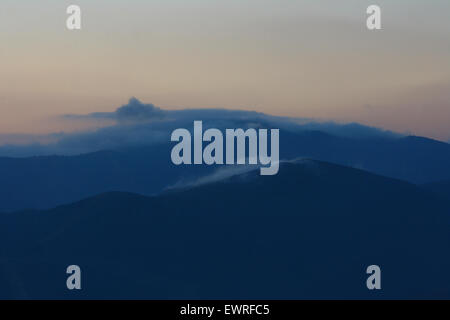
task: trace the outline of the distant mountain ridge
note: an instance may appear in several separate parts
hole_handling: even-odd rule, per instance
[[[450,180],[441,180],[443,181],[439,181],[422,185],[422,187],[435,193],[450,200]]]
[[[434,194],[409,183],[376,175],[360,170],[312,160],[302,160],[294,163],[282,163],[279,174],[274,176],[261,176],[255,171],[239,174],[217,182],[167,192],[158,196],[147,197],[129,193],[111,192],[45,211],[25,211],[0,216],[0,298],[137,298],[176,299],[219,298],[230,299],[365,298],[450,298],[449,283],[450,258],[447,253],[450,242],[450,208],[447,202]],[[65,266],[78,263],[83,271],[83,290],[78,292],[65,290]],[[378,264],[382,271],[382,291],[368,291],[365,285],[367,265]]]
[[[175,185],[181,181],[194,179],[212,174],[219,166],[174,166],[170,159],[171,145],[167,136],[167,143],[148,146],[141,146],[84,154],[77,156],[47,156],[24,158],[0,158],[0,211],[11,211],[23,209],[44,209],[79,200],[95,194],[116,190],[150,195],[159,193],[167,187]],[[287,160],[301,157],[305,157],[363,169],[375,173],[419,184],[432,182],[444,179],[450,179],[450,145],[429,139],[417,137],[394,138],[378,137],[355,139],[331,135],[320,131],[298,131],[280,130],[280,159]]]

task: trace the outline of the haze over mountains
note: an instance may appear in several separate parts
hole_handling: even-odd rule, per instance
[[[282,163],[279,174],[274,176],[260,176],[255,170],[212,183],[180,190],[171,191],[155,197],[146,197],[128,193],[108,193],[46,211],[26,211],[0,216],[0,241],[2,268],[0,275],[0,298],[7,298],[225,298],[450,298],[449,277],[450,258],[447,253],[450,242],[449,203],[434,194],[408,183],[375,175],[359,170],[311,160]],[[75,263],[82,266],[84,283],[82,292],[65,291],[65,266]],[[365,268],[371,264],[380,265],[383,271],[382,293],[370,291],[365,287]]]
[[[219,110],[182,110],[169,112],[133,99],[115,112],[67,117],[106,119],[117,123],[97,130],[63,135],[56,143],[0,147],[0,165],[0,241],[0,298],[204,298],[257,299],[336,298],[450,298],[450,259],[447,253],[450,243],[450,145],[423,137],[405,136],[355,124],[345,125],[275,117],[252,112]],[[170,159],[170,131],[179,127],[192,129],[193,120],[202,120],[205,127],[228,128],[280,128],[280,170],[276,176],[260,176],[256,166],[174,166]],[[70,264],[80,265],[83,271],[83,290],[76,292],[66,290],[64,270]],[[368,291],[365,285],[367,267],[373,263],[382,267],[382,292]]]
[[[450,144],[420,137],[407,137],[356,124],[342,125],[331,123],[320,123],[304,120],[275,117],[253,112],[221,110],[189,110],[167,111],[131,98],[129,103],[112,113],[96,113],[88,115],[74,115],[65,117],[105,119],[117,121],[116,125],[110,126],[97,130],[65,135],[57,142],[48,144],[0,147],[0,154],[20,155],[58,154],[44,156],[22,157],[0,157],[1,194],[0,211],[11,211],[25,209],[43,209],[80,200],[91,195],[112,191],[122,191],[150,195],[161,192],[166,188],[213,174],[219,168],[212,166],[174,166],[170,160],[170,150],[173,145],[170,141],[170,131],[180,127],[192,130],[193,120],[203,119],[204,127],[231,128],[280,128],[280,159],[285,160],[305,157],[363,169],[375,173],[419,184],[428,183],[450,178]]]

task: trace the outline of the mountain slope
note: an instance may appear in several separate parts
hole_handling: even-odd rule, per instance
[[[97,194],[112,191],[134,192],[149,195],[160,192],[169,185],[174,184],[182,178],[188,179],[211,172],[215,168],[206,166],[196,166],[178,167],[172,164],[170,157],[170,145],[156,145],[155,146],[143,147],[112,151],[103,151],[75,156],[46,156],[26,158],[0,158],[0,175],[2,182],[0,186],[0,211],[10,211],[26,209],[45,209],[72,202]]]
[[[449,275],[450,259],[447,254],[449,243],[449,210],[447,202],[413,185],[362,171],[321,162],[304,160],[298,163],[283,163],[277,176],[261,176],[255,170],[218,182],[165,193],[157,197],[145,197],[127,193],[108,193],[46,211],[30,211],[4,215],[0,222],[0,297],[43,298],[267,298],[450,298]],[[79,264],[83,271],[83,289],[80,293],[65,290],[65,268],[71,264]],[[380,265],[382,270],[382,292],[367,291],[365,269],[372,264]]]
[[[170,159],[171,144],[166,144],[143,147],[136,147],[112,151],[104,151],[76,156],[54,156],[23,158],[0,158],[0,211],[12,211],[26,209],[44,209],[71,202],[77,201],[92,195],[112,191],[123,191],[150,195],[161,192],[165,188],[181,181],[197,178],[210,173],[218,167],[200,166],[174,166]],[[353,139],[331,135],[318,131],[289,132],[285,130],[280,133],[280,158],[285,160],[300,157],[305,157],[363,169],[375,173],[415,183],[425,183],[450,178],[450,145],[432,140],[418,137]]]
[[[422,185],[422,187],[441,196],[446,198],[450,200],[450,180],[441,180],[443,181],[439,181]]]

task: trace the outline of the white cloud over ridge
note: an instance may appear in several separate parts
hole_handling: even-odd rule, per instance
[[[285,131],[298,132],[303,130],[322,131],[330,134],[358,139],[362,138],[379,137],[393,138],[399,135],[394,133],[354,123],[348,124],[340,124],[333,122],[322,122],[309,119],[304,119],[274,116],[252,111],[219,109],[199,109],[165,110],[150,104],[143,103],[136,98],[131,98],[127,104],[123,105],[113,112],[92,113],[84,115],[63,115],[62,119],[75,119],[79,121],[105,120],[113,124],[103,127],[76,132],[35,136],[31,135],[21,136],[21,145],[10,139],[7,145],[8,136],[3,135],[3,143],[0,147],[0,156],[22,157],[44,155],[70,155],[144,145],[150,145],[169,142],[171,132],[178,128],[192,129],[194,120],[203,120],[204,130],[211,127],[220,129],[233,128],[278,128]],[[31,143],[24,143],[27,138]]]

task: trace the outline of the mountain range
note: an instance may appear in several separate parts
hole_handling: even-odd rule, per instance
[[[131,192],[146,195],[162,193],[166,188],[213,174],[219,168],[215,166],[174,166],[170,159],[171,142],[169,134],[165,143],[118,148],[77,155],[61,156],[39,156],[19,158],[7,157],[0,157],[0,176],[2,180],[0,187],[0,211],[11,211],[27,209],[47,209],[63,204],[77,201],[96,194],[113,191]],[[321,131],[299,130],[280,130],[280,159],[287,160],[304,157],[362,169],[377,174],[418,184],[432,183],[450,178],[450,145],[445,143],[426,138],[410,136],[406,137],[381,137],[371,136],[363,138],[353,138],[335,135]]]
[[[28,210],[0,215],[0,298],[43,298],[184,299],[211,298],[236,299],[395,298],[450,298],[450,258],[447,253],[450,242],[450,202],[437,193],[411,183],[370,173],[359,169],[313,160],[304,159],[282,163],[278,176],[260,176],[257,170],[240,173],[218,181],[168,190],[152,197],[122,192],[109,192],[48,210]],[[72,264],[80,265],[83,277],[81,291],[65,290],[65,268]],[[366,267],[374,264],[380,266],[382,273],[382,291],[369,291],[366,287]]]
[[[63,116],[66,121],[105,121],[107,126],[92,130],[28,138],[47,141],[28,145],[0,145],[0,239],[0,298],[41,299],[198,299],[346,299],[407,299],[450,298],[450,259],[447,253],[450,241],[450,144],[422,137],[407,136],[357,124],[341,124],[273,116],[249,111],[212,109],[165,110],[133,98],[115,111]],[[170,157],[172,146],[170,135],[175,128],[192,128],[193,121],[201,119],[205,128],[280,128],[280,167],[277,176],[260,176],[258,166],[174,165]],[[66,289],[66,267],[79,264],[82,271],[82,291]],[[366,268],[377,264],[381,269],[381,290],[368,290]]]

